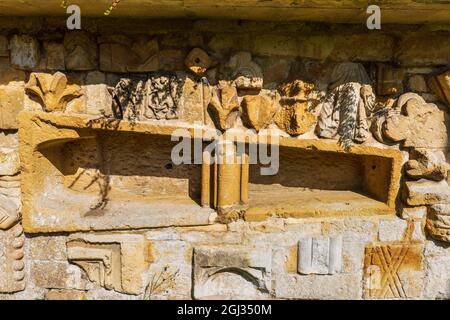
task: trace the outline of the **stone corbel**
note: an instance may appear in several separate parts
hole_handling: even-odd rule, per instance
[[[101,286],[109,290],[114,290],[118,292],[137,295],[142,293],[145,287],[143,280],[144,273],[152,260],[152,256],[150,244],[143,235],[135,234],[75,234],[70,237],[67,243],[67,252],[69,261],[83,269],[86,273],[90,281],[97,283]]]

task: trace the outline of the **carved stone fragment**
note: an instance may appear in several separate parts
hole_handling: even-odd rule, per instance
[[[146,241],[143,235],[135,234],[76,234],[69,237],[67,244],[67,252],[69,261],[74,264],[82,268],[86,273],[90,281],[97,283],[109,290],[137,295],[144,291],[143,274],[148,267],[152,259],[150,243]]]
[[[410,160],[406,164],[406,172],[408,176],[415,179],[419,179],[423,178],[431,180],[439,181],[446,178],[449,167],[446,161],[445,156],[442,151],[433,151],[419,148],[414,150],[410,152]]]
[[[415,298],[420,296],[423,289],[423,278],[424,274],[423,269],[422,254],[423,246],[422,244],[406,242],[390,242],[386,243],[376,243],[367,247],[365,251],[364,270],[364,294],[365,298],[377,298],[381,299],[396,298]]]
[[[265,96],[257,95],[249,95],[243,97],[242,102],[242,118],[243,122],[247,127],[255,129],[257,132],[266,127],[271,123],[276,112],[278,104],[271,98]]]
[[[238,52],[230,58],[227,67],[232,70],[231,76],[234,81],[235,86],[239,89],[261,89],[263,85],[263,74],[262,70],[259,65],[255,63],[252,59],[251,53],[247,52]]]
[[[403,197],[407,204],[413,206],[431,205],[433,204],[450,203],[450,188],[448,185],[447,181],[443,180],[438,182],[422,179],[418,181],[407,181],[405,184],[404,193]]]
[[[316,130],[319,137],[335,139],[333,138],[338,138],[341,144],[347,147],[353,142],[361,143],[365,141],[369,134],[367,119],[367,114],[372,112],[374,105],[375,97],[371,86],[371,82],[364,68],[361,64],[353,63],[344,63],[339,65],[334,69],[332,77],[333,81],[329,86],[329,91],[323,103]]]
[[[47,112],[60,111],[64,112],[68,103],[72,100],[81,96],[82,95],[81,88],[77,85],[68,83],[67,77],[63,73],[57,72],[54,75],[42,73],[32,73],[28,82],[25,88],[27,93],[32,96],[36,97],[43,107],[43,110]]]
[[[315,238],[309,238],[298,241],[298,272],[305,275],[312,274],[333,274],[341,272],[342,268],[342,237],[332,237],[323,239]]]
[[[403,142],[403,147],[428,148],[442,148],[446,147],[448,139],[448,132],[445,124],[449,117],[434,104],[428,104],[418,95],[414,93],[408,93],[399,97],[395,109],[387,110],[381,110],[375,116],[374,125],[371,127],[375,137],[381,142]]]
[[[270,279],[271,275],[271,251],[266,248],[242,247],[240,246],[228,247],[199,247],[194,249],[194,287],[193,291],[195,299],[245,299],[268,298],[271,287]]]
[[[13,293],[25,290],[25,275],[24,252],[25,237],[24,236],[21,224],[17,224],[6,231],[0,231],[0,255],[0,293]]]
[[[239,109],[239,102],[236,87],[229,85],[226,81],[221,81],[217,87],[218,88],[211,88],[211,98],[209,101],[209,109],[212,115],[212,117],[215,123],[216,127],[222,130],[226,130],[232,127],[237,117],[237,112]]]
[[[443,241],[450,242],[450,204],[434,204],[436,205],[429,206],[428,209],[426,227],[430,235],[434,238]]]
[[[211,58],[209,56],[207,52],[206,53],[203,49],[197,48],[195,48],[190,51],[190,53],[186,56],[185,61],[185,66],[194,73],[198,75],[202,75],[203,74],[212,66],[213,62]]]
[[[277,126],[289,134],[295,136],[303,134],[310,130],[315,125],[317,120],[317,116],[311,111],[307,102],[295,102],[295,103],[282,106],[279,110],[275,118],[275,122]]]
[[[178,112],[183,87],[182,80],[178,78],[175,74],[161,74],[159,75],[153,75],[148,78],[137,78],[133,79],[127,78],[121,79],[113,91],[113,110],[117,118],[123,118],[133,120],[143,120],[147,119],[168,120],[178,118]]]

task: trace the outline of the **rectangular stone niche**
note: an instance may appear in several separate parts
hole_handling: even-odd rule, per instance
[[[172,142],[170,135],[176,128],[152,123],[142,123],[91,121],[85,116],[77,116],[25,112],[20,115],[20,129],[21,157],[24,173],[22,186],[24,227],[27,232],[51,232],[97,230],[120,230],[178,225],[203,225],[209,223],[209,215],[215,211],[209,208],[202,208],[200,204],[201,192],[201,165],[174,165],[171,160],[172,147],[178,142]]]
[[[357,215],[395,214],[395,204],[399,186],[401,167],[401,153],[397,150],[355,145],[347,152],[341,149],[335,140],[300,140],[285,138],[281,138],[279,151],[280,157],[279,170],[276,175],[261,175],[261,165],[250,165],[248,190],[249,200],[249,208],[246,213],[246,220],[261,220],[270,215],[290,217],[338,216]]]

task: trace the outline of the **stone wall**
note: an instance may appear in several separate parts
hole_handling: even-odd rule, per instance
[[[82,31],[66,31],[64,18],[2,18],[0,22],[0,299],[208,299],[212,298],[285,299],[450,299],[450,188],[448,184],[448,116],[450,97],[450,27],[445,25],[384,25],[381,31],[370,31],[359,25],[253,22],[248,21],[83,19]],[[259,176],[260,167],[241,163],[176,165],[169,158],[174,144],[169,135],[177,128],[211,130],[253,135],[257,141],[273,131],[280,135],[280,169],[275,176]],[[203,157],[221,157],[204,151]],[[233,156],[245,159],[246,155],[233,152]]]

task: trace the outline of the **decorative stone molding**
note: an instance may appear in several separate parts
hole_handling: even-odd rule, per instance
[[[428,148],[445,148],[447,145],[449,134],[445,124],[449,117],[446,113],[442,111],[434,104],[426,103],[422,97],[414,93],[406,93],[398,98],[395,109],[380,110],[375,116],[375,120],[371,130],[378,141],[383,142],[402,142],[403,147]]]
[[[156,119],[169,120],[178,118],[178,111],[180,107],[182,86],[183,80],[178,78],[175,74],[160,74],[158,75],[153,75],[147,78],[139,78],[133,79],[125,78],[121,79],[114,89],[112,94],[113,98],[113,109],[117,118],[121,119],[138,120]]]
[[[213,119],[217,128],[224,131],[232,127],[235,121],[238,116],[238,111],[240,106],[236,88],[225,81],[221,81],[217,88],[210,88],[211,97],[208,101],[209,109],[211,113]]]
[[[25,269],[24,258],[25,252],[24,248],[25,240],[21,224],[17,224],[7,231],[0,231],[0,243],[2,244],[0,247],[0,293],[13,293],[25,290],[26,283],[25,278]]]
[[[107,289],[125,293],[137,295],[142,293],[145,287],[144,282],[144,274],[153,259],[150,244],[143,235],[135,234],[75,234],[70,236],[67,242],[67,253],[69,261],[83,269],[86,273],[90,281],[94,282]]]
[[[375,243],[367,247],[365,251],[364,268],[364,297],[368,299],[374,298],[379,299],[399,298],[403,299],[420,297],[424,286],[423,280],[424,274],[422,258],[423,244],[407,242],[385,242],[381,243]]]
[[[72,100],[81,96],[82,95],[81,88],[77,85],[73,84],[69,85],[67,78],[63,73],[57,72],[53,75],[41,73],[32,73],[28,82],[25,88],[27,93],[38,98],[42,106],[43,110],[47,112],[60,111],[64,112],[68,103]]]
[[[316,238],[307,238],[299,241],[298,246],[298,273],[305,275],[314,274],[328,274],[330,275],[340,273],[342,269],[342,248],[343,242],[342,237],[330,237],[322,239]]]
[[[0,230],[8,230],[18,222],[20,218],[20,214],[18,206],[11,200],[7,197],[1,194],[0,195]]]
[[[193,293],[195,299],[264,299],[270,297],[271,285],[271,250],[267,248],[246,247],[242,246],[226,247],[198,247],[194,248],[194,262]]]
[[[434,75],[429,77],[428,82],[428,84],[431,90],[438,96],[441,101],[449,105],[450,103],[450,70],[446,71],[446,72]]]

